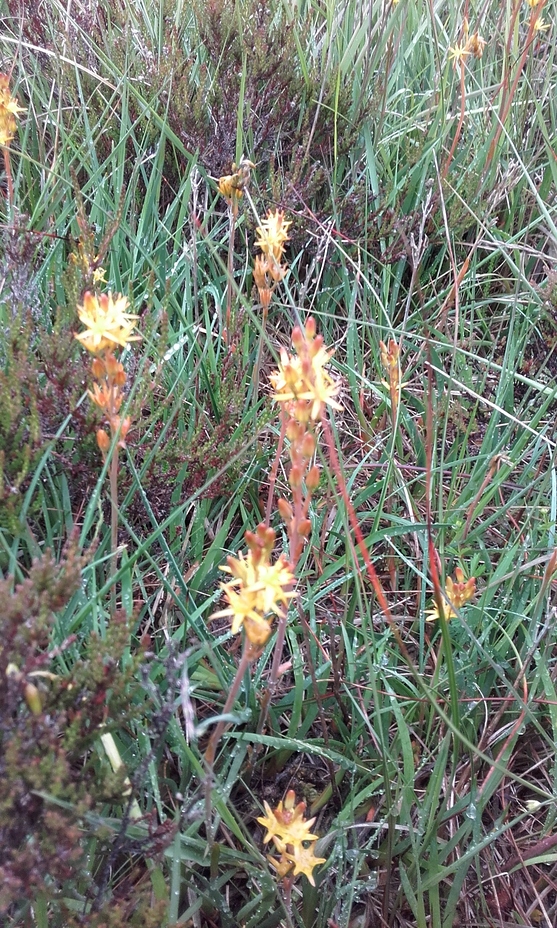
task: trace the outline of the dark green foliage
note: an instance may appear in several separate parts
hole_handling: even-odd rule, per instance
[[[95,484],[98,472],[98,453],[94,442],[95,420],[89,404],[79,405],[88,376],[89,362],[74,339],[75,307],[58,307],[52,322],[39,303],[35,274],[36,238],[20,228],[4,232],[1,268],[5,281],[1,304],[0,374],[0,526],[14,533],[18,530],[19,515],[29,480],[44,454],[53,447],[55,459],[65,466],[71,482],[84,493]],[[63,427],[68,417],[72,417],[65,432]],[[56,437],[60,438],[60,444],[53,443]]]
[[[199,419],[195,434],[187,448],[188,466],[186,481],[188,492],[193,492],[203,485],[212,474],[230,464],[216,486],[209,487],[208,496],[225,495],[237,480],[242,461],[250,451],[251,440],[264,424],[262,416],[253,420],[253,435],[242,421],[246,401],[245,397],[248,375],[237,354],[232,354],[224,361],[220,375],[210,378],[209,390],[203,401],[204,412]]]

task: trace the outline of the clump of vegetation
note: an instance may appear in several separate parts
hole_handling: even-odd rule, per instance
[[[132,807],[130,783],[124,765],[114,771],[106,759],[102,762],[102,740],[132,720],[137,724],[141,697],[138,675],[142,654],[124,662],[124,653],[129,650],[130,630],[125,614],[115,614],[105,637],[91,633],[79,660],[75,661],[76,634],[68,636],[58,647],[51,646],[55,615],[64,609],[82,586],[82,572],[91,557],[79,557],[74,540],[57,563],[50,551],[32,565],[25,580],[16,585],[12,576],[0,582],[3,610],[0,658],[0,770],[4,786],[0,815],[0,912],[8,925],[27,922],[32,904],[51,913],[52,924],[99,926],[110,911],[124,914],[129,904],[122,886],[109,888],[105,880],[115,862],[158,854],[172,836],[147,816],[142,822],[142,835],[133,838],[126,833]],[[146,889],[139,881],[133,893],[134,924],[147,915]],[[126,810],[119,825],[104,816],[107,804],[117,804]],[[164,909],[156,906],[160,918]]]

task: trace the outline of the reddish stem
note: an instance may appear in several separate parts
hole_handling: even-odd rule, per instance
[[[464,61],[460,59],[460,80],[461,106],[459,119],[452,144],[444,166],[441,173],[443,181],[446,177],[461,134],[465,116],[466,93],[464,76],[465,74],[465,68]]]
[[[382,611],[396,640],[400,650],[409,667],[413,667],[412,659],[404,642],[392,614],[380,580],[374,567],[355,511],[346,486],[334,440],[329,423],[324,414],[321,421],[328,451],[330,464],[334,474],[353,530],[357,545],[362,556],[368,577],[371,583]]]
[[[283,448],[286,430],[286,415],[283,410],[281,413],[281,427],[275,455],[269,478],[269,488],[267,500],[265,523],[269,528],[271,516],[273,509],[274,493],[278,472],[279,463]]]

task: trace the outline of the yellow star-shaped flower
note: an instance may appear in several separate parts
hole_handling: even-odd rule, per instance
[[[110,293],[97,295],[87,290],[84,296],[82,306],[78,306],[77,312],[80,320],[86,328],[85,332],[77,333],[76,337],[84,346],[87,350],[96,355],[107,348],[112,348],[116,345],[125,346],[129,341],[140,340],[141,336],[132,332],[136,325],[137,315],[127,313],[128,301],[125,296],[114,296]]]
[[[326,859],[315,857],[314,850],[316,842],[314,841],[309,847],[295,846],[293,853],[286,853],[286,858],[294,863],[293,875],[305,874],[312,886],[315,886],[315,881],[313,875],[313,869],[317,866],[326,862]]]
[[[436,603],[426,613],[426,617],[428,621],[433,621],[442,617],[446,622],[451,619],[457,617],[457,611],[461,608],[474,596],[476,589],[476,582],[475,577],[470,577],[467,581],[461,568],[457,567],[455,570],[455,581],[449,576],[446,581],[445,588],[445,593],[446,599],[443,600],[443,610],[441,615]]]
[[[278,616],[283,615],[289,599],[296,595],[293,589],[294,578],[284,554],[273,564],[269,563],[266,552],[256,554],[250,549],[246,557],[241,552],[238,558],[229,557],[227,564],[220,568],[233,575],[234,579],[220,585],[228,601],[228,607],[215,613],[214,618],[229,615],[233,617],[231,632],[236,635],[244,626],[246,635],[252,644],[259,645],[264,644],[271,632],[271,626],[265,616],[272,613]]]
[[[269,211],[267,217],[261,221],[261,226],[257,227],[256,232],[259,237],[254,244],[261,248],[263,253],[274,258],[279,264],[284,253],[284,243],[290,239],[287,233],[289,227],[292,223],[284,218],[284,214],[280,209],[273,212]]]
[[[20,113],[25,112],[25,109],[19,106],[16,99],[12,97],[9,88],[9,79],[8,75],[0,74],[0,146],[8,146],[14,137],[17,126],[17,119]]]
[[[285,350],[281,349],[281,358],[277,371],[270,375],[270,381],[274,391],[274,398],[277,402],[289,404],[289,414],[300,421],[317,420],[321,417],[326,405],[338,410],[342,408],[335,399],[341,388],[324,369],[333,354],[324,347],[322,335],[315,336],[315,321],[310,316],[304,328],[296,327],[293,331],[292,339],[297,355],[291,355]]]
[[[306,808],[305,802],[300,803],[293,809],[288,809],[288,799],[286,804],[280,801],[274,813],[267,802],[264,803],[266,815],[256,820],[268,830],[264,838],[265,843],[272,839],[279,851],[283,852],[288,844],[294,847],[301,846],[304,841],[316,840],[318,836],[310,833],[311,825],[315,822],[315,817],[305,821],[303,816]]]

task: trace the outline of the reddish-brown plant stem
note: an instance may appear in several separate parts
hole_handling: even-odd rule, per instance
[[[269,527],[273,510],[274,494],[280,460],[282,453],[286,431],[286,416],[283,411],[281,414],[281,426],[276,451],[273,462],[271,471],[269,477],[269,486],[267,500],[265,519],[266,526]]]
[[[444,181],[446,177],[458,143],[461,134],[465,116],[466,95],[465,84],[465,64],[461,58],[460,63],[460,85],[461,105],[459,119],[456,129],[451,148],[441,172],[441,177]]]
[[[540,17],[545,1],[541,0],[535,7],[532,8],[528,31],[522,52],[520,56],[512,84],[502,100],[498,117],[497,118],[497,127],[492,141],[490,145],[486,161],[486,167],[489,166],[494,156],[497,146],[505,125],[527,57],[535,34],[535,29],[536,23]],[[518,3],[516,10],[521,6]]]
[[[12,175],[10,153],[9,148],[6,144],[3,149],[7,190],[7,212],[9,217],[12,216],[14,197],[13,179]]]
[[[325,414],[324,414],[321,421],[326,442],[329,460],[342,498],[353,530],[358,548],[362,556],[368,577],[373,587],[381,609],[388,621],[393,622],[391,611],[381,583],[373,565],[363,534],[347,489],[336,447],[330,426]]]
[[[404,642],[392,614],[380,580],[374,567],[355,511],[346,486],[332,432],[327,418],[324,414],[321,420],[329,457],[330,464],[337,481],[338,488],[342,497],[355,538],[365,566],[367,575],[372,585],[380,607],[387,621],[401,652],[409,667],[413,667],[412,659]]]

